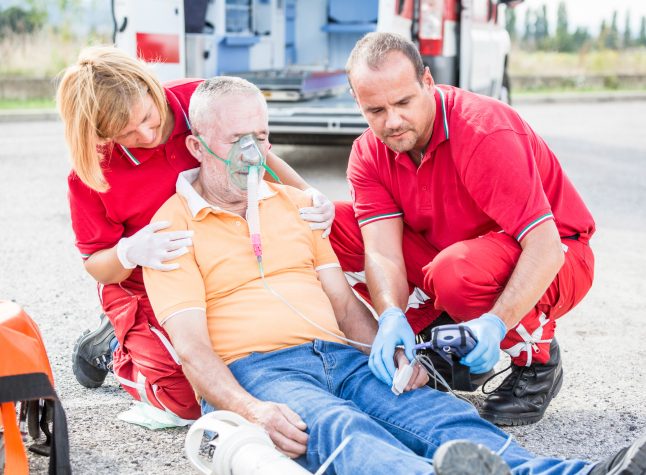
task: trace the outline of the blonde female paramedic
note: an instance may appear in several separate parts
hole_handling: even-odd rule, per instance
[[[164,411],[179,424],[198,418],[201,412],[165,332],[155,318],[143,285],[142,266],[169,271],[175,267],[165,262],[186,252],[192,241],[189,232],[164,232],[170,223],[150,221],[155,212],[175,191],[175,183],[179,172],[200,166],[185,147],[185,137],[191,133],[187,116],[190,97],[202,80],[179,80],[162,86],[145,64],[112,47],[90,47],[82,51],[77,62],[65,70],[58,88],[57,101],[71,155],[72,169],[68,179],[71,216],[77,247],[83,256],[85,269],[98,283],[99,298],[104,311],[98,328],[83,333],[76,343],[73,355],[73,371],[79,383],[87,387],[99,387],[111,369],[124,389],[136,399]],[[314,207],[301,209],[302,218],[312,221],[311,227],[329,229],[334,217],[334,206],[326,197],[311,187],[287,164],[270,151],[267,162],[283,182],[307,191],[312,195]]]

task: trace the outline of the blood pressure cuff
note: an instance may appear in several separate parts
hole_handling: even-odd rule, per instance
[[[23,475],[29,473],[28,461],[18,424],[17,418],[26,423],[29,433],[34,439],[39,439],[41,429],[47,438],[43,444],[35,443],[29,448],[33,452],[50,456],[49,474],[65,475],[71,473],[69,458],[69,448],[66,417],[62,406],[54,389],[54,381],[48,357],[37,325],[19,306],[12,302],[0,300],[0,403],[1,411],[0,422],[3,428],[4,454],[0,454],[0,462],[4,461],[4,466],[0,466],[0,473]],[[19,402],[20,412],[16,412],[15,402]]]

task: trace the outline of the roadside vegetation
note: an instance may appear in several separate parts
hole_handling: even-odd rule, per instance
[[[641,17],[637,31],[631,29],[630,12],[616,12],[609,18],[601,20],[598,31],[592,32],[569,23],[566,1],[559,4],[556,25],[549,25],[546,6],[527,11],[523,19],[517,18],[515,8],[506,9],[507,28],[512,40],[509,68],[514,94],[531,92],[629,90],[646,90],[646,17]],[[90,44],[105,44],[112,42],[111,35],[90,30],[79,30],[78,26],[82,21],[82,0],[59,0],[52,2],[41,0],[26,0],[16,5],[3,8],[0,2],[0,81],[41,78],[53,79],[65,66],[74,62],[81,48]],[[49,108],[54,105],[51,97],[24,98],[11,93],[10,89],[0,87],[0,109],[21,108]],[[49,20],[55,6],[56,21]]]
[[[599,31],[592,33],[585,28],[570,25],[566,1],[561,1],[558,7],[556,25],[549,25],[546,4],[535,10],[528,9],[522,21],[517,18],[515,8],[506,9],[506,25],[512,41],[509,69],[515,92],[555,90],[574,90],[581,91],[646,89],[646,16],[640,18],[638,31],[633,31],[631,24],[632,19],[630,11],[622,12],[621,22],[619,12],[615,11],[610,18],[600,20]]]
[[[74,61],[82,47],[89,44],[107,43],[112,40],[107,36],[91,31],[80,34],[74,30],[74,21],[78,21],[81,5],[80,0],[59,0],[55,2],[59,10],[60,17],[55,25],[49,22],[46,2],[42,0],[27,0],[20,3],[20,6],[11,6],[4,9],[0,6],[0,74],[0,78],[53,78],[66,66]]]

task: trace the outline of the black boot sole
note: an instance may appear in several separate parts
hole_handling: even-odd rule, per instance
[[[629,448],[621,463],[615,467],[612,467],[607,473],[607,475],[641,475],[646,474],[646,435],[643,435],[633,446]]]
[[[554,385],[550,391],[541,411],[537,414],[536,412],[514,414],[510,416],[502,414],[485,411],[480,412],[481,417],[498,426],[520,426],[529,425],[537,422],[542,419],[546,410],[551,402],[559,393],[563,383],[563,371],[561,371]]]
[[[72,367],[73,373],[79,383],[84,387],[92,389],[102,386],[109,371],[103,371],[97,368],[79,356],[78,356],[80,348],[87,339],[87,335],[90,333],[90,329],[84,331],[75,343],[72,355]]]
[[[465,440],[454,440],[441,445],[436,451],[433,458],[433,467],[436,475],[512,475],[508,466],[500,456],[482,445],[473,443]]]

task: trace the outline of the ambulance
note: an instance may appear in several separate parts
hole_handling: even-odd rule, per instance
[[[184,77],[208,77],[225,74],[244,77],[260,87],[269,103],[269,122],[272,143],[348,143],[368,127],[351,95],[343,69],[348,56],[356,41],[369,31],[387,31],[401,33],[416,44],[436,83],[452,85],[510,102],[510,88],[507,70],[510,40],[504,24],[505,8],[513,7],[519,0],[183,0],[112,0],[115,45],[154,64],[162,81]]]

